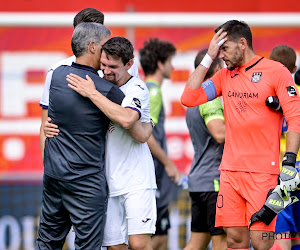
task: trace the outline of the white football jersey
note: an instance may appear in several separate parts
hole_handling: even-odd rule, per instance
[[[52,78],[53,71],[57,68],[62,65],[66,65],[71,66],[73,62],[77,61],[76,60],[76,58],[74,55],[70,57],[62,60],[57,63],[53,66],[51,68],[48,72],[46,76],[46,78],[43,92],[42,97],[40,102],[40,106],[44,108],[48,108],[49,104],[49,96],[50,86]],[[136,62],[134,59],[134,63],[132,66],[128,71],[129,74],[138,78],[139,78],[138,67]],[[98,72],[98,73],[100,77],[103,77],[103,73],[100,69]]]
[[[107,136],[105,156],[105,160],[106,176],[109,188],[109,196],[112,197],[124,194],[134,190],[143,189],[153,189],[157,188],[156,184],[154,163],[147,143],[141,143],[137,142],[118,124],[111,121],[108,129]],[[136,110],[140,115],[140,121],[148,123],[150,122],[150,98],[148,89],[145,83],[138,78],[132,77],[127,83],[120,87],[125,96],[121,105],[126,108],[130,108]]]

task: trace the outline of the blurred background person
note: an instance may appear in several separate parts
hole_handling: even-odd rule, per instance
[[[283,233],[285,236],[285,238],[291,238],[300,237],[300,202],[297,202],[289,206],[279,213],[277,219],[276,224],[275,233]],[[278,45],[271,50],[270,59],[281,63],[288,68],[291,74],[295,73],[297,69],[296,62],[296,53],[294,49],[286,45]],[[300,249],[300,239],[279,239],[281,240],[276,240],[277,244],[284,250],[292,249],[293,250]],[[284,118],[281,137],[280,146],[280,154],[281,162],[286,150],[286,140],[287,124]],[[298,75],[295,74],[295,82],[299,93],[300,89],[299,82],[300,84],[300,79],[296,79]],[[296,189],[292,194],[300,199],[300,191]],[[299,168],[300,158],[300,154],[298,151],[296,166]]]
[[[171,61],[176,52],[174,45],[167,41],[162,41],[156,38],[152,38],[144,43],[144,47],[139,50],[141,65],[146,77],[145,82],[149,90],[150,96],[150,116],[155,125],[152,136],[149,137],[148,144],[154,160],[156,175],[156,180],[158,188],[156,193],[157,209],[157,215],[156,232],[152,239],[152,247],[156,250],[160,250],[167,249],[168,239],[168,230],[170,226],[169,212],[168,207],[172,197],[172,191],[174,187],[174,182],[177,183],[180,177],[176,166],[168,156],[167,153],[167,147],[166,134],[164,126],[165,118],[165,113],[161,89],[162,84],[164,79],[169,79],[173,68]]]
[[[186,116],[186,120],[195,153],[191,169],[188,178],[189,191],[192,203],[191,210],[192,217],[191,226],[191,238],[184,250],[205,250],[212,239],[212,250],[218,250],[227,249],[226,235],[224,230],[215,227],[216,204],[219,190],[220,172],[218,169],[221,162],[225,139],[225,132],[224,113],[222,104],[219,97],[209,102],[203,104],[199,106],[187,108]],[[212,76],[223,67],[223,63],[217,56],[205,76],[204,81]],[[195,69],[199,65],[203,58],[207,52],[207,48],[199,52],[196,57],[194,63]]]

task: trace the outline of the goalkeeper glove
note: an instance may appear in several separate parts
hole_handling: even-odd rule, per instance
[[[294,191],[300,183],[300,178],[297,169],[295,168],[296,162],[296,154],[292,152],[286,152],[286,153],[283,158],[282,164],[282,168],[279,177],[279,182],[280,188],[283,193],[283,196],[287,196],[287,192],[292,191]]]
[[[250,228],[253,223],[257,221],[261,221],[267,225],[269,225],[279,212],[280,212],[288,206],[298,201],[298,198],[295,196],[290,196],[290,193],[288,193],[287,199],[283,199],[281,192],[280,187],[278,184],[273,190],[271,189],[268,194],[266,202],[260,210],[252,215],[250,220],[249,227]]]
[[[282,112],[283,112],[281,106],[279,102],[279,99],[275,96],[271,96],[267,97],[265,104],[266,102],[266,106],[267,106],[277,111]]]

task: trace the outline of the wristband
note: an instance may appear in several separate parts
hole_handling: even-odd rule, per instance
[[[221,40],[217,43],[220,48],[223,44],[224,44],[225,40],[226,39],[223,39]]]
[[[293,152],[286,152],[284,156],[282,161],[282,165],[286,165],[290,166],[295,167],[296,163],[296,160],[297,154]]]
[[[249,228],[250,228],[253,223],[259,221],[263,222],[264,224],[269,225],[273,220],[276,216],[278,214],[271,209],[265,205],[263,205],[263,207],[257,212],[252,215],[250,219]]]
[[[204,67],[208,69],[208,67],[209,69],[211,65],[213,61],[213,60],[208,53],[206,53],[200,64]]]

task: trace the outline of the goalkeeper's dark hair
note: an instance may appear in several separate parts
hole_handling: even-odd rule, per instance
[[[176,52],[176,50],[175,46],[171,43],[167,41],[163,41],[156,38],[150,38],[150,40],[144,42],[144,47],[139,50],[140,60],[141,65],[144,72],[146,76],[149,75],[154,74],[157,69],[157,64],[158,62],[165,63],[168,58],[174,56]]]
[[[207,72],[204,79],[205,80],[213,76],[214,75],[216,66],[219,65],[221,69],[223,64],[222,60],[218,58],[218,55],[214,60]],[[206,54],[208,50],[206,49],[202,49],[204,50],[199,51],[195,59],[194,63],[194,67],[197,68],[198,64],[199,65]]]
[[[215,30],[216,33],[222,28],[227,34],[228,41],[231,41],[238,42],[241,37],[242,39],[242,37],[246,39],[248,47],[252,50],[253,50],[252,39],[252,33],[250,27],[245,22],[236,20],[231,20],[221,25],[217,28]]]
[[[101,12],[94,8],[86,8],[77,13],[75,17],[74,16],[73,25],[74,29],[78,24],[88,22],[93,22],[103,24],[104,22],[104,14]]]

